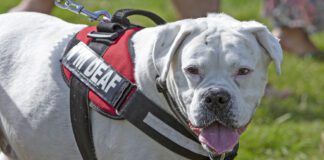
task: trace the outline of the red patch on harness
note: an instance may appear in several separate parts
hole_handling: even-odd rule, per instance
[[[132,35],[136,32],[142,28],[132,28],[125,31],[120,37],[116,39],[114,43],[110,45],[103,55],[102,58],[118,72],[131,82],[135,84],[134,71],[134,64],[131,55],[129,51],[129,41]],[[88,96],[89,100],[101,110],[107,114],[114,116],[118,115],[117,114],[114,108],[97,95],[97,94],[90,89]],[[76,36],[76,39],[80,40],[86,44],[89,44],[92,39],[87,36],[90,32],[98,31],[96,30],[98,29],[94,26],[90,27],[87,27],[79,32]],[[68,69],[63,66],[63,71],[68,82],[72,77],[72,73]],[[133,88],[131,92],[127,96],[126,100],[121,103],[125,103],[132,94],[137,88]]]

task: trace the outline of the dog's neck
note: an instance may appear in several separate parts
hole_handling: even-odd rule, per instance
[[[135,34],[132,39],[134,52],[135,52],[135,78],[137,83],[138,89],[142,91],[148,98],[168,112],[172,114],[172,112],[169,107],[167,102],[164,97],[163,94],[159,93],[156,86],[156,77],[158,74],[154,67],[152,58],[152,54],[154,39],[157,37],[152,36],[148,36],[148,34],[155,35],[151,33],[150,34],[151,30],[149,29],[143,29]]]

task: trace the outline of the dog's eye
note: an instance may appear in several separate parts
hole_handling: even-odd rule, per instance
[[[240,68],[237,73],[237,75],[240,75],[238,76],[242,75],[246,75],[250,73],[251,73],[252,70],[248,68]]]
[[[199,70],[198,67],[192,66],[185,68],[185,71],[190,74],[194,75],[198,75],[199,74]]]

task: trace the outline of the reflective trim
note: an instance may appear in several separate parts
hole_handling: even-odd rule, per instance
[[[194,141],[184,136],[180,133],[165,123],[149,112],[148,113],[144,119],[143,122],[150,126],[151,127],[158,132],[174,142],[183,147],[197,154],[208,156],[207,152],[202,148],[201,144],[197,143]]]

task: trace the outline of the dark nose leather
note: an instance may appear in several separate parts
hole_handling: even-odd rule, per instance
[[[203,96],[203,101],[207,107],[209,109],[213,110],[219,108],[219,109],[223,108],[228,107],[228,105],[231,99],[231,97],[229,93],[223,89],[210,89],[206,91],[206,92]]]

